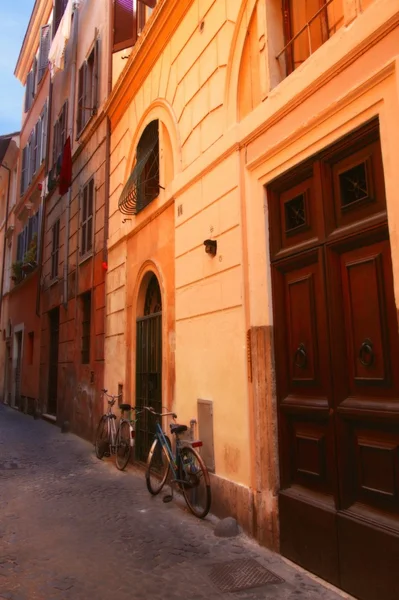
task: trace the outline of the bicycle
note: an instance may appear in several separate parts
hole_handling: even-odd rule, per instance
[[[211,493],[209,473],[201,457],[193,446],[198,447],[202,445],[201,441],[193,442],[182,441],[179,436],[187,430],[188,426],[175,423],[170,423],[170,430],[176,440],[176,454],[173,453],[170,440],[157,420],[155,438],[148,455],[146,471],[146,482],[148,491],[153,495],[158,495],[167,481],[169,473],[172,472],[173,478],[170,483],[173,494],[172,484],[176,484],[182,492],[188,507],[195,516],[202,519],[208,514],[211,504]],[[150,407],[142,407],[152,414],[159,417],[171,416],[176,421],[177,416],[174,412],[157,413]],[[172,495],[164,497],[164,501],[172,500]]]
[[[133,409],[137,412],[135,408],[128,404],[120,404],[119,407],[122,413],[118,428],[116,428],[116,415],[112,412],[112,408],[121,395],[112,395],[108,394],[106,389],[102,389],[102,394],[108,398],[108,410],[100,419],[97,429],[95,441],[95,451],[97,458],[101,459],[105,456],[109,456],[115,453],[115,459],[116,467],[120,470],[124,470],[129,461],[134,444],[135,438],[135,423],[137,419],[133,420],[130,415],[128,419],[123,416],[125,412],[130,413]]]

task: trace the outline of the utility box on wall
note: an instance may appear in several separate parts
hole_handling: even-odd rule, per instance
[[[197,401],[198,423],[198,431],[199,437],[203,444],[201,451],[201,455],[208,470],[214,472],[215,470],[214,448],[213,427],[213,402],[208,400],[198,399]]]

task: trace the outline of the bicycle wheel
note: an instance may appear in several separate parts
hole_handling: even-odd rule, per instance
[[[97,428],[95,440],[95,453],[98,459],[102,459],[105,454],[109,452],[109,442],[108,421],[107,416],[103,415],[100,420]]]
[[[116,466],[119,470],[123,470],[126,466],[129,461],[131,453],[131,439],[132,441],[131,434],[130,425],[128,421],[122,420],[119,425],[117,433],[116,442]]]
[[[181,487],[186,503],[193,514],[199,518],[203,518],[208,514],[211,504],[211,493],[209,473],[200,455],[192,448],[185,446],[180,449],[180,472],[179,477],[182,481]]]
[[[170,467],[169,462],[158,439],[155,439],[150,450],[147,461],[146,478],[146,482],[148,490],[152,495],[157,495],[162,489],[167,479]],[[169,438],[166,438],[169,445],[170,446]]]

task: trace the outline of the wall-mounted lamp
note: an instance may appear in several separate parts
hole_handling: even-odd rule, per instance
[[[208,239],[203,242],[204,244],[206,253],[212,256],[215,256],[217,252],[217,241],[215,240]]]

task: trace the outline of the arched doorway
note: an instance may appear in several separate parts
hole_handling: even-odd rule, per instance
[[[136,324],[136,406],[151,406],[157,412],[161,412],[162,406],[162,304],[161,293],[158,279],[153,273],[149,273],[144,279],[142,286],[147,286],[143,295],[142,312],[143,316],[137,317]],[[139,419],[136,434],[136,459],[142,461],[146,460],[155,431],[155,420],[146,410]]]

